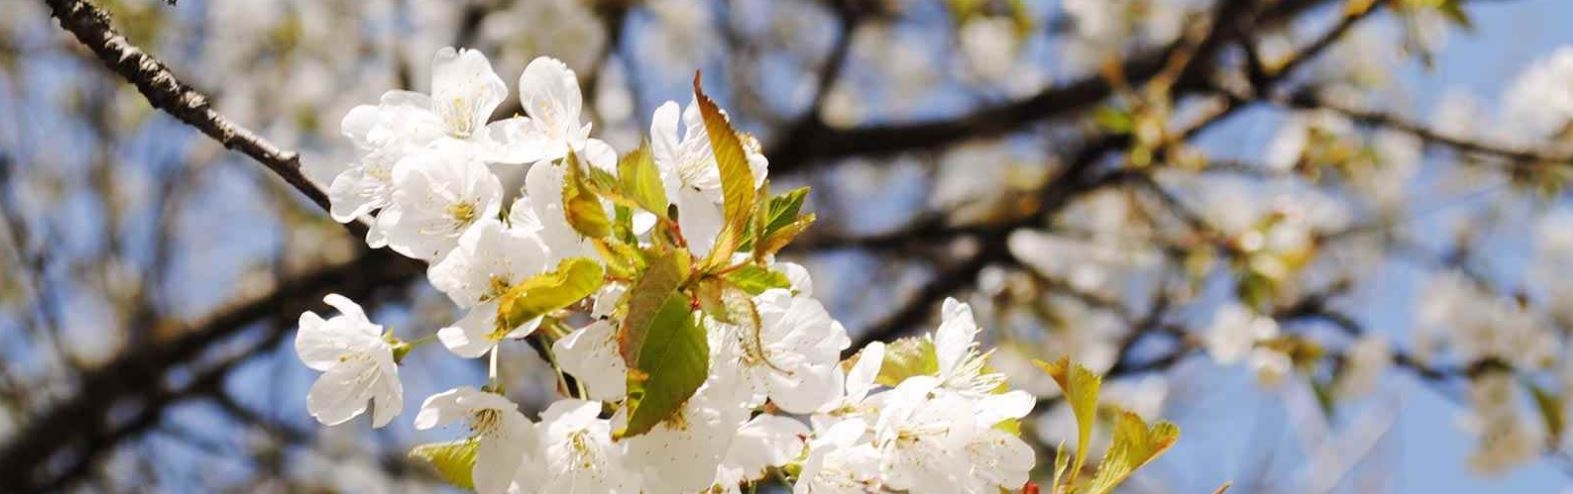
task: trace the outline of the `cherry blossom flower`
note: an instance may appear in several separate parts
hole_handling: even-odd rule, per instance
[[[1259,316],[1246,307],[1237,303],[1231,303],[1218,308],[1214,314],[1205,341],[1205,346],[1209,355],[1220,364],[1228,365],[1241,361],[1257,342],[1278,335],[1278,326],[1271,318]]]
[[[540,322],[538,317],[506,332],[499,332],[497,327],[498,298],[510,288],[546,270],[548,254],[545,247],[533,231],[506,227],[499,220],[487,218],[479,221],[460,236],[457,248],[447,254],[442,261],[428,268],[428,277],[434,286],[449,296],[459,307],[468,309],[467,315],[454,325],[438,330],[439,339],[456,354],[470,359],[481,356],[503,338],[522,338],[532,332]]]
[[[383,336],[383,327],[370,322],[359,304],[337,294],[329,294],[323,300],[341,313],[326,320],[310,310],[301,315],[295,345],[298,356],[311,369],[324,372],[311,387],[307,397],[307,406],[312,416],[325,425],[339,425],[366,411],[368,400],[373,404],[373,427],[383,427],[403,410],[403,388],[398,376],[392,345]]]
[[[387,246],[409,257],[425,260],[438,260],[455,246],[460,235],[478,220],[497,217],[501,207],[502,189],[497,177],[468,149],[460,146],[440,145],[429,150],[403,158],[393,169],[394,192],[389,205],[379,213],[377,227],[386,237]]]
[[[798,481],[793,488],[793,494],[857,494],[879,491],[880,453],[867,438],[868,423],[863,420],[854,418],[840,422],[821,432],[809,444],[809,454],[803,465]]]
[[[464,386],[439,393],[426,399],[414,422],[418,431],[466,420],[472,436],[478,442],[472,476],[477,492],[485,494],[502,493],[509,489],[519,468],[536,439],[536,427],[519,412],[516,405],[503,396]]]
[[[716,473],[715,490],[729,493],[741,493],[741,484],[764,478],[769,468],[783,466],[799,457],[805,446],[805,438],[809,436],[809,430],[803,423],[787,417],[762,413],[750,420],[738,429]]]
[[[635,494],[639,492],[638,473],[627,466],[622,447],[612,442],[610,421],[598,418],[602,407],[601,403],[574,399],[564,399],[553,403],[542,415],[542,421],[537,427],[539,438],[539,449],[520,470],[516,481],[522,492],[533,493]]]
[[[880,395],[882,406],[874,427],[873,445],[879,452],[881,478],[885,487],[896,490],[919,490],[923,492],[962,492],[963,480],[957,475],[968,470],[966,448],[977,428],[972,404],[959,394],[940,390],[941,381],[928,376],[919,376],[905,380],[895,388]]]
[[[523,163],[536,159],[540,153],[533,144],[522,140],[521,129],[528,124],[528,119],[517,117],[486,124],[490,115],[507,96],[507,89],[484,55],[474,50],[443,48],[434,56],[432,64],[432,91],[430,95],[408,91],[388,91],[377,105],[363,105],[353,108],[343,119],[340,128],[362,154],[360,162],[335,177],[329,191],[334,219],[347,222],[362,214],[387,206],[391,201],[394,164],[402,158],[416,153],[438,141],[452,141],[462,143],[484,162]]]
[[[850,340],[839,323],[833,320],[820,304],[811,298],[795,296],[785,289],[771,289],[755,297],[761,326],[756,331],[741,325],[719,325],[726,337],[719,345],[734,347],[732,363],[752,387],[756,396],[768,398],[784,410],[794,413],[810,413],[841,394],[840,379],[835,370],[841,350],[850,345]]]
[[[970,306],[953,298],[947,298],[942,308],[942,323],[932,336],[939,369],[938,375],[941,386],[971,397],[978,397],[991,394],[1005,382],[1004,374],[986,371],[988,354],[979,352],[976,338],[980,330],[973,316]]]

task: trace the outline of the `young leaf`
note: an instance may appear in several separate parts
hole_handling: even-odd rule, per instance
[[[478,444],[473,438],[448,442],[424,444],[414,447],[409,454],[411,458],[421,460],[433,466],[440,478],[462,489],[474,489],[472,475],[478,448]]]
[[[764,235],[768,236],[796,221],[809,191],[809,187],[800,187],[770,198],[767,208]]]
[[[563,191],[564,210],[567,221],[574,230],[586,238],[602,238],[611,234],[611,221],[593,188],[589,177],[580,164],[576,155],[570,151],[565,159],[566,173]]]
[[[512,287],[499,298],[499,318],[510,328],[546,314],[569,306],[596,292],[604,284],[604,271],[600,264],[586,258],[570,258],[562,261],[555,270],[540,274]]]
[[[1161,421],[1149,427],[1140,416],[1130,411],[1120,410],[1115,417],[1111,445],[1090,485],[1089,494],[1105,494],[1110,492],[1136,470],[1150,462],[1173,445],[1179,436],[1179,428],[1170,422]]]
[[[618,182],[625,195],[631,199],[640,207],[660,217],[666,217],[669,204],[659,172],[655,165],[647,143],[619,159],[618,167]]]
[[[704,328],[694,314],[688,295],[678,292],[670,295],[641,331],[645,336],[637,353],[637,364],[630,367],[628,386],[628,417],[625,427],[613,434],[617,439],[646,433],[661,422],[672,417],[705,381],[708,375],[709,350]]]
[[[1033,362],[1051,376],[1061,389],[1071,407],[1077,422],[1077,444],[1075,457],[1070,469],[1068,482],[1074,482],[1084,462],[1094,424],[1101,378],[1091,371],[1080,365],[1071,363],[1068,358],[1062,358],[1052,363],[1037,361]]]
[[[723,277],[730,285],[751,295],[757,295],[769,289],[776,288],[790,288],[790,280],[783,274],[758,265],[751,264],[725,274]]]
[[[1534,384],[1527,384],[1551,440],[1551,444],[1559,444],[1566,425],[1563,401],[1560,397]]]
[[[809,227],[816,218],[813,214],[801,215],[793,221],[786,224],[767,235],[753,247],[757,256],[764,256],[773,255],[783,248]]]
[[[902,381],[909,377],[925,375],[934,375],[938,373],[938,361],[933,342],[927,338],[917,337],[906,337],[886,345],[885,357],[875,381],[879,384],[890,387],[895,387]]]
[[[754,177],[741,141],[717,105],[702,91],[700,74],[696,73],[693,82],[693,88],[704,124],[720,174],[723,198],[723,211],[724,225],[711,252],[711,259],[728,259],[740,243],[748,227],[751,214],[755,204],[757,191]]]
[[[687,272],[687,255],[676,251],[665,251],[651,255],[646,269],[624,295],[624,306],[627,310],[618,333],[619,351],[630,370],[636,368],[640,353],[648,336],[646,330],[662,305],[674,294],[685,280]]]

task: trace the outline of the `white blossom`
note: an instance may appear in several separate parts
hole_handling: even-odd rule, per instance
[[[741,484],[764,478],[769,468],[783,466],[799,457],[805,446],[805,440],[809,435],[809,430],[803,423],[791,418],[769,414],[759,414],[739,428],[716,472],[715,488],[722,492],[741,493]]]
[[[360,105],[348,112],[341,123],[342,132],[353,141],[362,155],[360,162],[336,177],[329,189],[334,219],[344,222],[389,204],[394,190],[392,167],[401,159],[420,152],[440,140],[461,143],[481,161],[522,164],[541,154],[527,142],[517,141],[520,132],[511,129],[525,125],[528,119],[518,117],[487,124],[493,110],[506,98],[507,88],[480,51],[444,48],[437,52],[432,63],[432,91],[430,95],[408,91],[388,91],[377,105]]]
[[[700,491],[713,485],[716,473],[740,427],[749,418],[746,403],[751,390],[737,375],[712,368],[712,373],[704,385],[669,418],[645,433],[624,440],[631,465],[637,465],[642,476],[644,493],[652,494],[684,494]]]
[[[818,434],[809,444],[809,454],[803,465],[798,481],[793,487],[793,494],[859,494],[879,491],[880,465],[880,453],[869,440],[868,434],[869,424],[861,419],[851,419],[839,422]]]
[[[295,348],[302,361],[311,369],[324,372],[309,390],[307,398],[308,409],[313,417],[325,425],[341,424],[366,411],[368,401],[372,402],[373,427],[382,427],[403,410],[403,388],[398,376],[392,345],[382,337],[383,327],[370,322],[359,304],[337,294],[330,294],[323,299],[341,313],[325,320],[314,312],[305,312],[300,316]]]
[[[793,295],[785,289],[770,289],[755,298],[760,325],[756,330],[748,328],[751,324],[721,325],[726,335],[725,345],[735,345],[735,366],[752,387],[756,396],[767,397],[783,410],[793,413],[810,413],[841,394],[840,381],[836,371],[840,351],[851,344],[842,325],[832,319],[820,304],[811,298]]]
[[[520,471],[517,482],[523,493],[635,494],[639,492],[638,473],[628,465],[621,447],[612,441],[610,421],[598,418],[602,403],[565,398],[554,403],[542,414],[542,422],[537,426],[540,445],[539,450]]]
[[[1226,365],[1238,362],[1254,347],[1257,342],[1275,337],[1278,333],[1278,326],[1271,318],[1257,315],[1250,309],[1237,303],[1229,303],[1220,307],[1215,311],[1205,339],[1205,347],[1209,355],[1218,363]]]
[[[497,178],[472,151],[462,146],[438,145],[426,151],[409,156],[399,161],[393,170],[394,191],[390,203],[378,216],[377,228],[385,235],[388,246],[401,254],[423,260],[438,260],[455,246],[460,235],[478,220],[497,217],[501,206],[502,188]]]
[[[464,421],[478,443],[472,474],[476,491],[483,494],[503,493],[508,490],[536,439],[535,426],[519,412],[516,405],[501,395],[482,391],[466,386],[442,392],[426,399],[414,422],[417,431]]]
[[[969,469],[966,447],[976,433],[977,424],[972,405],[967,399],[955,393],[945,392],[938,387],[942,382],[927,376],[908,378],[895,388],[880,395],[882,400],[880,413],[874,425],[873,444],[879,453],[881,477],[885,486],[891,489],[918,492],[949,493],[963,491],[963,479],[958,476]]]
[[[980,352],[976,338],[980,331],[969,305],[948,297],[942,307],[942,323],[932,335],[938,366],[938,377],[941,386],[970,397],[979,397],[993,393],[1005,382],[1005,375],[987,370],[988,354]]]
[[[1380,336],[1369,335],[1360,338],[1350,345],[1345,354],[1345,366],[1337,384],[1337,389],[1340,394],[1346,396],[1362,396],[1370,393],[1377,385],[1382,374],[1391,366],[1393,357],[1388,340]]]
[[[514,286],[547,269],[548,252],[534,232],[523,229],[505,227],[499,220],[488,218],[479,221],[460,236],[457,248],[447,254],[442,261],[428,268],[428,277],[434,286],[448,295],[455,304],[468,310],[467,315],[454,325],[438,330],[439,339],[454,353],[467,358],[479,357],[504,338],[522,338],[532,332],[540,322],[538,318],[501,333],[497,329],[498,298]]]

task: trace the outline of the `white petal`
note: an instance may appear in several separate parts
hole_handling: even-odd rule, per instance
[[[680,113],[679,107],[675,102],[667,101],[657,108],[652,116],[650,132],[652,157],[659,163],[668,164],[667,168],[674,168],[681,159],[681,151],[679,147],[680,139],[678,132]]]
[[[487,161],[508,164],[525,164],[547,158],[546,151],[548,146],[546,136],[539,132],[528,118],[520,116],[505,119],[490,123],[485,128],[492,146]]]
[[[496,345],[497,341],[491,337],[495,328],[497,303],[493,301],[470,308],[465,316],[451,326],[438,330],[438,337],[445,347],[458,356],[466,358],[479,358]]]
[[[373,428],[380,428],[390,423],[393,418],[402,413],[404,406],[403,386],[397,375],[397,365],[389,358],[377,363],[378,369],[377,381],[371,385],[373,408]]]
[[[728,451],[725,463],[749,473],[749,479],[756,479],[763,475],[767,468],[781,466],[797,458],[804,448],[804,437],[809,436],[809,430],[803,423],[793,419],[776,415],[762,414],[744,424]]]
[[[344,316],[358,322],[365,322],[369,320],[361,307],[356,303],[344,296],[335,293],[324,296],[324,302],[338,310]],[[371,334],[376,336],[376,333]]]
[[[319,315],[309,311],[301,314],[299,321],[299,328],[296,335],[295,345],[298,356],[309,368],[319,371],[327,371],[337,364],[339,358],[344,352],[344,346],[336,341],[335,334],[327,327],[327,323]]]
[[[677,207],[679,214],[678,218],[680,227],[692,253],[701,257],[708,254],[722,228],[724,221],[722,207],[713,202],[705,192],[689,188],[679,188],[672,200]]]
[[[369,393],[363,376],[369,375],[375,371],[374,363],[366,360],[352,360],[335,366],[319,377],[308,392],[307,401],[308,410],[312,416],[325,425],[333,426],[343,423],[364,412],[366,408]]]
[[[817,366],[805,366],[794,368],[791,375],[772,371],[767,378],[770,399],[783,410],[796,414],[808,414],[830,402],[843,393],[842,384],[833,363]]]
[[[524,459],[528,448],[534,444],[533,430],[527,420],[516,411],[504,411],[496,430],[484,435],[480,438],[472,476],[477,493],[486,494],[499,494],[507,491],[521,463]]]
[[[484,55],[477,50],[443,48],[435,55],[432,66],[432,98],[435,111],[443,116],[450,129],[459,131],[465,135],[481,131],[493,111],[507,96],[506,84],[497,75]]]
[[[942,322],[934,334],[935,350],[941,375],[947,375],[973,348],[974,340],[978,327],[973,317],[970,306],[953,298],[947,298],[943,305]]]
[[[461,386],[428,397],[423,403],[414,421],[414,427],[418,430],[424,430],[443,425],[449,424],[469,417],[471,413],[470,409],[460,403],[460,399],[481,392],[469,386]]]
[[[1014,390],[1002,394],[988,395],[980,399],[977,404],[979,423],[987,427],[991,427],[999,422],[1009,419],[1018,419],[1026,416],[1036,404],[1036,398],[1029,393],[1019,390]]]
[[[874,382],[879,374],[884,359],[885,347],[882,342],[872,342],[861,350],[859,359],[847,373],[845,389],[848,398],[855,401],[861,401],[874,386]]]
[[[574,331],[553,344],[553,352],[557,357],[563,371],[570,373],[588,388],[589,398],[602,401],[619,399],[626,394],[627,368],[618,350],[613,322],[602,320]]]

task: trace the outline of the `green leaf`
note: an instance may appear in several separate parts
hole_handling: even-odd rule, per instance
[[[920,337],[909,337],[899,339],[886,345],[885,357],[879,373],[876,377],[876,382],[885,386],[894,387],[909,377],[938,374],[939,369],[937,356],[931,339]]]
[[[1111,445],[1088,489],[1089,494],[1104,494],[1110,492],[1134,472],[1160,455],[1177,441],[1180,433],[1179,428],[1170,422],[1161,421],[1149,427],[1139,415],[1126,410],[1119,410],[1115,417]]]
[[[1437,8],[1446,18],[1464,30],[1470,32],[1475,31],[1475,26],[1467,11],[1463,9],[1461,0],[1444,0]]]
[[[1542,419],[1550,436],[1550,444],[1560,444],[1560,440],[1565,430],[1566,424],[1565,409],[1561,398],[1542,388],[1533,384],[1527,384]]]
[[[1115,134],[1129,134],[1134,127],[1133,118],[1131,114],[1123,110],[1108,106],[1101,106],[1094,109],[1093,116],[1094,121],[1103,129]]]
[[[409,457],[424,461],[432,466],[443,480],[463,489],[474,489],[472,474],[479,444],[473,439],[465,439],[456,441],[418,445],[410,451]]]
[[[806,187],[800,187],[770,198],[767,208],[766,219],[763,235],[768,236],[796,221],[810,189]]]
[[[1074,482],[1084,463],[1086,452],[1089,448],[1090,438],[1096,416],[1098,395],[1101,385],[1101,378],[1091,371],[1079,364],[1071,363],[1068,358],[1062,358],[1052,363],[1034,360],[1034,363],[1051,376],[1060,388],[1071,407],[1077,422],[1077,443],[1075,456],[1067,482]]]
[[[790,280],[782,273],[754,264],[750,264],[743,267],[727,273],[723,277],[730,285],[751,295],[758,295],[769,289],[790,287]]]
[[[604,283],[604,270],[600,264],[588,258],[577,257],[563,260],[555,270],[536,275],[510,288],[499,299],[499,314],[503,324],[498,330],[503,332],[527,321],[567,307],[595,293]]]
[[[753,247],[757,257],[772,255],[778,252],[787,245],[810,226],[816,218],[813,214],[803,215],[771,233]]]
[[[665,194],[664,186],[649,149],[649,144],[645,143],[635,150],[622,157],[618,164],[618,182],[624,194],[641,208],[664,218],[668,216],[668,199]]]
[[[693,83],[693,88],[704,124],[720,174],[723,197],[723,211],[724,225],[710,253],[710,259],[727,260],[740,244],[747,229],[756,201],[756,183],[742,143],[737,134],[719,108],[702,90],[700,74],[696,73]]]
[[[564,183],[563,194],[565,217],[572,228],[582,236],[594,239],[606,237],[612,233],[611,221],[593,188],[591,179],[581,166],[576,155],[571,150],[564,161],[567,171]]]
[[[708,376],[709,350],[704,329],[691,308],[689,297],[680,292],[670,295],[640,332],[645,335],[637,352],[637,365],[631,367],[628,382],[628,419],[624,428],[615,432],[614,437],[620,439],[645,433],[660,423],[676,415],[685,402],[692,397]]]
[[[647,335],[646,330],[663,304],[675,293],[687,278],[687,255],[678,251],[663,251],[650,253],[647,267],[625,294],[621,306],[626,308],[618,334],[619,350],[629,369],[635,369]]]

